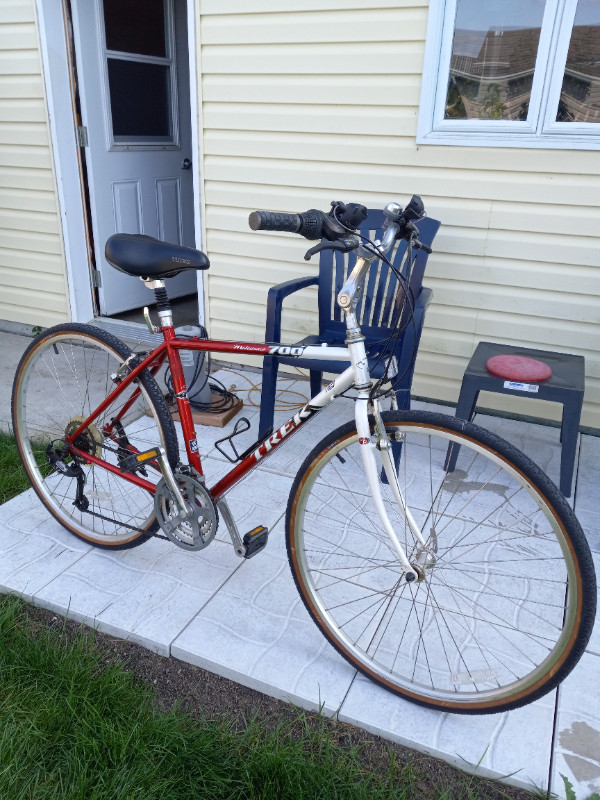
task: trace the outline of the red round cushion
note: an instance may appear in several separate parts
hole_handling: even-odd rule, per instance
[[[496,355],[487,360],[486,366],[487,370],[493,374],[499,377],[514,381],[523,382],[535,382],[547,380],[552,374],[552,370],[546,363],[527,357],[515,355]]]

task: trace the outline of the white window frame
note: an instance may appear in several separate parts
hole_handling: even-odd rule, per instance
[[[524,121],[471,120],[449,120],[444,118],[457,0],[430,0],[426,45],[417,134],[417,144],[499,147],[521,147],[596,150],[600,149],[600,123],[582,123],[556,122],[555,118],[578,0],[547,0],[539,43],[529,108],[528,119]]]

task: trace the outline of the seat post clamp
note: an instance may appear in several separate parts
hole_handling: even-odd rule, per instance
[[[165,288],[165,284],[163,280],[157,280],[147,277],[145,278],[140,276],[140,280],[144,283],[147,288],[155,290],[161,288]]]

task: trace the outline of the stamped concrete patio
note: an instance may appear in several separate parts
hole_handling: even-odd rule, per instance
[[[586,654],[570,677],[553,693],[522,709],[498,715],[468,717],[430,711],[393,696],[358,675],[327,643],[307,614],[297,594],[287,563],[284,540],[284,512],[293,477],[306,454],[326,432],[352,416],[352,402],[346,399],[321,414],[227,496],[242,533],[261,523],[271,530],[267,549],[254,559],[245,562],[236,557],[226,532],[220,530],[216,540],[205,550],[189,554],[158,538],[130,551],[107,553],[75,539],[50,517],[31,490],[0,507],[0,591],[17,594],[31,602],[123,638],[131,639],[165,656],[184,660],[310,710],[322,707],[324,712],[400,743],[440,757],[467,770],[479,764],[478,772],[527,788],[540,787],[565,797],[561,772],[572,782],[579,800],[600,789],[600,626],[596,626]],[[600,438],[582,435],[578,453],[573,504],[593,550],[596,569],[600,574]],[[552,427],[481,415],[477,421],[520,447],[557,480],[559,460],[559,429]],[[10,386],[18,358],[29,342],[21,336],[0,332],[0,425],[9,427]],[[209,484],[230,466],[213,444],[234,426],[236,418],[224,429],[198,427],[197,433]],[[258,422],[258,407],[246,407],[243,412],[253,426],[241,439],[242,448],[253,442]],[[222,371],[215,376],[242,389],[241,377]],[[308,384],[298,382],[281,386],[306,394]],[[291,415],[284,411],[277,414],[276,423]],[[251,382],[261,379],[258,373],[248,373]]]

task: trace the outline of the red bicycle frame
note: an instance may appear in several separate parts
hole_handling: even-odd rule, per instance
[[[203,472],[186,384],[179,354],[179,350],[206,351],[224,353],[265,356],[280,352],[299,357],[307,348],[295,346],[261,344],[193,338],[187,339],[177,337],[173,326],[165,326],[161,328],[164,340],[120,380],[115,388],[73,433],[66,437],[70,450],[85,461],[95,464],[154,494],[157,486],[134,473],[122,472],[120,468],[90,453],[81,451],[75,444],[78,436],[91,424],[147,369],[155,375],[167,360],[171,371],[174,394],[180,418],[189,465],[202,477]],[[351,385],[349,368],[324,390],[324,402],[314,406],[309,403],[271,435],[256,443],[256,448],[209,490],[213,498],[217,503],[228,490],[258,464],[261,459],[275,451],[288,435],[297,430],[313,415]],[[103,429],[104,435],[116,440],[118,436],[118,424],[140,395],[142,389],[138,386],[122,407],[119,412]],[[324,353],[324,348],[315,348],[325,360],[351,359],[346,348],[331,347]],[[158,462],[150,461],[145,463],[159,471]],[[130,453],[135,454],[141,452],[129,445]]]

